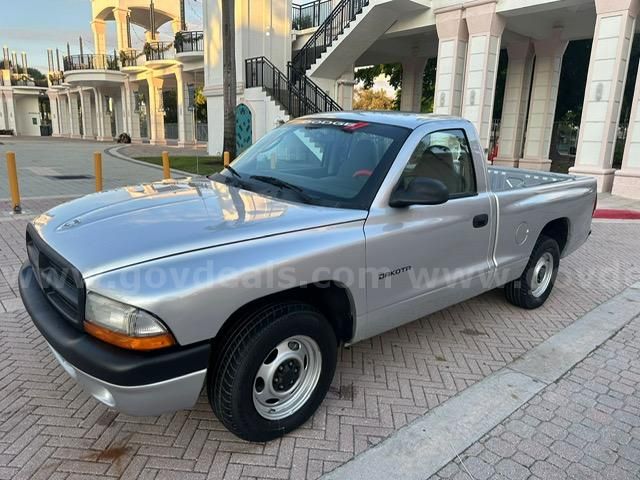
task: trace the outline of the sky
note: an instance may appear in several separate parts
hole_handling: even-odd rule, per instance
[[[29,66],[37,68],[43,71],[47,71],[47,48],[60,49],[60,55],[66,55],[66,42],[71,43],[71,54],[79,53],[79,37],[82,35],[85,53],[93,52],[93,37],[90,26],[91,18],[91,0],[0,0],[2,7],[0,15],[0,47],[7,46],[10,51],[16,51],[19,59],[22,51],[27,53]],[[202,29],[202,0],[186,0],[185,8],[187,25],[193,29]],[[108,22],[107,39],[107,49],[111,52],[115,47],[115,22]],[[132,35],[133,46],[140,48],[144,38],[144,31],[134,25]],[[171,28],[166,24],[160,31],[160,40],[167,40],[171,39]]]

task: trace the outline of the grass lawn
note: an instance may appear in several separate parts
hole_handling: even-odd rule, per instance
[[[193,156],[170,156],[170,164],[171,168],[202,175],[209,175],[213,173],[221,171],[223,168],[223,162],[221,157],[213,156],[201,156],[197,157]],[[148,156],[146,157],[134,157],[138,160],[157,165],[162,165],[162,158],[159,156]]]

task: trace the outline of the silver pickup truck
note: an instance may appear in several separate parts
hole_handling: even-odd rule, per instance
[[[87,392],[106,405],[132,415],[153,415],[193,406],[204,386],[214,413],[230,431],[245,439],[261,442],[281,435],[303,424],[321,403],[333,379],[339,345],[356,343],[497,287],[504,288],[507,301],[527,309],[541,307],[552,291],[561,258],[579,248],[589,236],[596,199],[596,181],[590,178],[487,166],[473,126],[463,119],[440,116],[358,112],[315,115],[294,120],[270,132],[220,173],[212,176],[134,186],[91,195],[59,206],[33,220],[26,232],[28,258],[19,275],[20,292],[27,310],[60,364]]]

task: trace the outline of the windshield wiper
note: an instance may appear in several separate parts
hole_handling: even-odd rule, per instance
[[[239,179],[243,177],[234,169],[234,168],[229,165],[229,166],[224,167],[231,172],[235,177]]]
[[[313,200],[312,197],[305,193],[303,189],[295,185],[289,183],[283,180],[271,176],[255,175],[251,175],[250,178],[261,182],[270,184],[283,189],[287,189],[296,193],[300,199],[310,204]]]

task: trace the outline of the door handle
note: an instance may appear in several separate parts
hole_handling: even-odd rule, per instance
[[[488,214],[479,214],[481,215],[476,215],[473,219],[473,227],[476,228],[480,228],[484,227],[488,224],[489,218]]]

